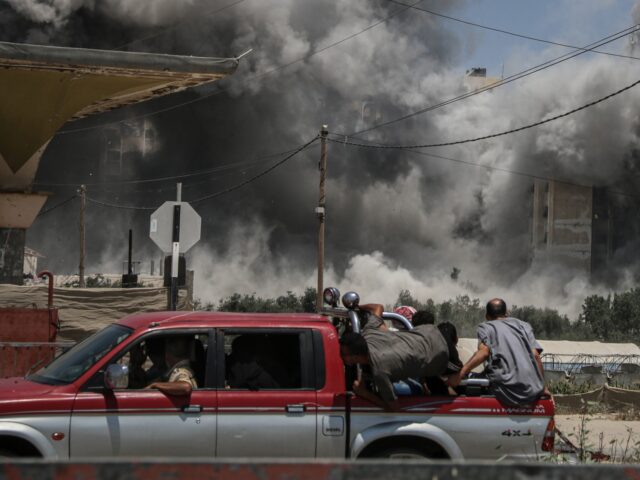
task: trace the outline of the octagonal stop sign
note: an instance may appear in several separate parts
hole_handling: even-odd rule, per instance
[[[174,206],[180,205],[180,230],[179,237],[180,251],[185,252],[190,249],[193,245],[199,241],[201,233],[201,218],[191,206],[187,202],[167,201],[150,215],[150,238],[166,253],[171,253],[173,244],[173,228]]]

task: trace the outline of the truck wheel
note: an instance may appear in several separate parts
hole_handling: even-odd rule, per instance
[[[387,448],[379,452],[375,457],[377,458],[400,459],[431,459],[432,457],[426,452],[422,450],[416,448],[406,447],[398,446],[400,447],[393,447]]]

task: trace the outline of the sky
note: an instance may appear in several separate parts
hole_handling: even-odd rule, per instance
[[[539,0],[535,1],[517,0],[481,0],[465,2],[454,16],[476,23],[529,36],[577,46],[583,46],[612,33],[633,25],[630,14],[635,2],[631,0],[580,1],[576,0]],[[504,74],[508,75],[519,70],[529,52],[539,53],[549,47],[542,43],[511,37],[498,33],[469,26],[458,24],[457,28],[461,30],[466,29],[477,36],[467,55],[460,59],[460,65],[488,67],[488,75],[500,77],[504,66]],[[603,50],[614,52],[620,51],[625,42],[622,40]]]
[[[465,93],[464,72],[471,67],[487,67],[489,76],[507,76],[565,54],[569,49],[527,40],[447,20],[385,0],[157,1],[111,0],[1,0],[0,5],[0,40],[208,56],[232,56],[253,48],[233,75],[218,83],[72,123],[57,134],[44,154],[37,177],[38,187],[52,191],[51,205],[70,197],[81,182],[90,183],[88,196],[101,203],[154,208],[175,195],[173,181],[132,186],[125,181],[175,175],[214,168],[216,172],[183,180],[183,200],[193,201],[248,180],[315,136],[322,124],[328,124],[332,139],[344,142],[329,144],[325,284],[361,292],[362,299],[392,305],[401,289],[409,289],[418,299],[442,301],[464,294],[484,300],[503,295],[509,304],[548,306],[576,318],[586,294],[604,294],[636,285],[639,272],[636,235],[615,253],[606,282],[556,264],[531,262],[530,230],[532,175],[633,192],[638,190],[636,159],[640,138],[640,123],[634,107],[640,96],[635,89],[584,111],[534,129],[479,142],[415,151],[360,148],[346,142],[416,145],[476,137],[510,129],[563,113],[633,83],[640,72],[638,60],[588,53],[502,87],[358,135],[354,132],[418,111]],[[194,206],[202,218],[202,239],[186,256],[195,273],[197,297],[213,302],[234,292],[274,296],[315,284],[319,145],[315,144],[263,177],[230,193]],[[636,1],[580,1],[424,0],[415,6],[475,23],[576,46],[585,45],[635,24]],[[134,229],[134,255],[145,269],[160,253],[148,237],[149,213],[109,207],[93,202],[88,210],[87,272],[120,272],[126,253],[128,228]],[[77,202],[70,202],[37,220],[27,234],[27,245],[45,254],[44,266],[58,273],[73,273],[77,267]],[[153,153],[129,162],[117,178],[107,176],[102,162],[106,125],[145,116],[156,136]],[[634,53],[627,36],[601,49],[627,55]],[[629,197],[615,198],[620,210],[638,208]]]

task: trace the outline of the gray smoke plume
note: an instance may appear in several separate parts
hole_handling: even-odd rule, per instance
[[[217,1],[51,0],[10,1],[0,7],[0,39],[85,47],[108,48],[206,56],[232,56],[253,48],[234,75],[217,84],[69,125],[69,129],[117,121],[207,95],[203,101],[148,117],[162,148],[129,165],[121,180],[166,176],[242,162],[245,168],[184,180],[183,198],[188,202],[243,181],[283,157],[263,157],[295,148],[314,136],[325,122],[331,131],[346,135],[465,92],[459,63],[472,42],[433,17],[385,1],[357,0],[297,0],[226,2]],[[638,120],[635,110],[640,91],[633,90],[600,105],[541,127],[487,141],[424,151],[364,149],[330,143],[327,191],[326,284],[358,290],[365,301],[393,302],[400,289],[408,289],[419,298],[447,299],[462,294],[505,297],[509,303],[546,305],[574,315],[586,294],[627,286],[638,268],[633,242],[619,250],[612,266],[623,265],[606,285],[594,285],[587,276],[556,265],[530,263],[532,177],[507,173],[501,169],[630,192],[637,190],[635,158],[638,144]],[[196,273],[196,294],[210,302],[236,291],[272,295],[315,285],[316,219],[319,150],[317,144],[267,176],[235,192],[195,206],[203,219],[202,240],[187,257]],[[518,82],[359,136],[358,140],[397,144],[427,143],[475,137],[524,125],[571,109],[635,81],[633,60],[584,55]],[[89,271],[118,270],[126,254],[126,229],[135,229],[136,258],[146,261],[161,254],[147,238],[148,214],[89,205]],[[37,180],[41,183],[108,182],[99,160],[104,128],[56,136],[46,153]],[[71,204],[40,218],[28,233],[28,245],[47,255],[47,267],[65,273],[75,271],[77,206]],[[157,184],[89,186],[89,196],[113,203],[154,207],[174,197],[172,181]],[[566,52],[556,47],[508,61],[515,72]],[[431,1],[428,8],[445,13],[455,12],[461,2]],[[389,19],[317,55],[312,54],[391,15]],[[60,201],[73,193],[74,187],[52,187]],[[615,201],[628,208],[639,203],[632,197],[618,196]],[[499,169],[494,170],[458,163],[456,159]],[[454,267],[461,271],[455,280],[450,277]]]

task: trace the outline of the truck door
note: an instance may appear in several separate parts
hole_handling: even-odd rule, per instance
[[[187,330],[158,332],[135,341],[120,354],[106,361],[103,367],[85,385],[77,395],[71,418],[70,441],[70,458],[115,456],[119,457],[162,456],[185,457],[212,457],[215,453],[217,393],[215,387],[215,368],[207,368],[207,358],[215,362],[215,355],[211,348],[214,330]],[[193,371],[198,385],[189,396],[169,396],[155,389],[144,389],[151,381],[159,381],[158,374],[167,370],[162,360],[167,343],[178,337],[182,339],[183,349]],[[104,371],[107,366],[116,362],[129,367],[128,388],[110,390],[104,387]]]
[[[218,378],[224,379],[218,386],[218,422],[216,456],[221,457],[314,457],[316,453],[316,422],[317,402],[314,381],[314,368],[311,329],[284,329],[232,328],[218,332]]]

